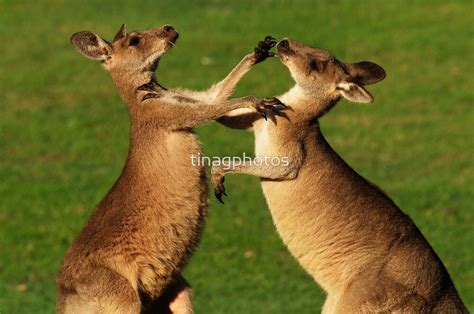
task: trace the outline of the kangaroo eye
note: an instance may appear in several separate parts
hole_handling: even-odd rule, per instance
[[[135,37],[131,38],[131,39],[129,43],[129,46],[137,46],[140,42],[140,38],[138,37]]]
[[[312,59],[309,63],[309,66],[312,71],[317,71],[319,72],[318,64],[316,60]]]
[[[316,71],[321,73],[321,72],[325,71],[328,61],[323,61],[315,59],[311,59],[311,60],[308,65],[311,71]]]

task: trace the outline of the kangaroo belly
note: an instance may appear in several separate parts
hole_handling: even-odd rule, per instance
[[[308,272],[312,274],[312,264],[319,264],[312,253],[318,250],[319,243],[316,238],[318,227],[316,215],[313,209],[308,209],[309,203],[306,199],[311,197],[311,193],[305,185],[311,178],[307,178],[303,168],[298,177],[293,180],[262,180],[262,188],[276,228],[280,236],[292,254]],[[255,148],[256,156],[260,157],[267,156],[272,157],[276,156],[281,157],[292,156],[291,152],[287,151],[288,147],[287,143],[282,142],[286,136],[284,126],[273,126],[271,121],[265,122],[262,121],[255,129]],[[312,263],[307,262],[306,260],[311,260]]]
[[[349,281],[358,268],[364,268],[367,263],[376,263],[377,257],[374,253],[370,232],[363,232],[364,225],[363,216],[365,208],[356,204],[357,199],[342,197],[349,193],[344,186],[334,186],[334,173],[318,171],[319,162],[306,159],[302,166],[296,179],[291,180],[275,181],[268,180],[262,181],[262,187],[273,219],[278,232],[291,253],[308,273],[328,292],[341,289],[345,282]]]
[[[138,261],[138,280],[141,287],[147,294],[156,296],[160,294],[162,289],[172,277],[174,273],[179,272],[185,264],[200,240],[207,206],[207,185],[205,169],[193,161],[192,157],[202,155],[200,144],[194,134],[185,132],[178,132],[167,137],[167,164],[163,165],[163,173],[160,180],[160,196],[153,203],[157,207],[153,210],[155,217],[150,217],[150,222],[154,220],[149,226],[141,229],[140,241],[149,236],[149,243],[144,249],[144,254]]]
[[[121,175],[114,186],[93,212],[88,222],[78,237],[73,243],[64,260],[60,272],[59,281],[73,287],[75,282],[87,277],[94,265],[104,266],[118,273],[129,281],[132,286],[151,296],[158,296],[172,278],[173,274],[180,271],[199,242],[206,212],[207,198],[207,184],[205,170],[201,167],[192,164],[191,155],[201,153],[201,147],[195,135],[190,132],[178,132],[156,139],[156,147],[135,156],[133,150]],[[78,259],[84,262],[77,263]]]
[[[291,181],[263,181],[262,186],[275,226],[282,240],[285,244],[290,252],[297,260],[304,269],[327,291],[331,289],[329,277],[333,276],[334,268],[330,265],[331,254],[326,250],[325,231],[320,223],[320,219],[316,213],[319,208],[308,208],[308,204],[305,199],[306,196],[301,193],[295,193],[300,187],[299,179]]]
[[[276,227],[280,236],[292,254],[306,271],[329,293],[344,290],[346,285],[356,280],[360,280],[360,274],[375,275],[384,271],[393,280],[428,298],[443,285],[450,281],[442,265],[422,235],[409,219],[398,208],[375,191],[380,199],[361,194],[356,197],[345,197],[349,192],[348,187],[340,186],[338,191],[331,187],[331,178],[326,175],[319,178],[317,174],[304,167],[297,179],[289,181],[262,181],[262,187]],[[377,283],[372,280],[373,289],[377,289]],[[316,177],[320,180],[316,185]]]

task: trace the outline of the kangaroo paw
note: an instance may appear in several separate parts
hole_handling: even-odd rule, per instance
[[[254,65],[265,60],[266,58],[275,56],[274,55],[274,53],[269,51],[276,45],[276,41],[273,37],[269,36],[266,36],[264,40],[259,42],[257,46],[254,50],[255,61]]]
[[[288,108],[287,107],[287,106],[283,104],[280,100],[275,97],[270,97],[259,101],[256,106],[256,111],[260,114],[267,120],[268,115],[269,116],[278,115],[278,116],[282,115],[282,111]],[[274,121],[274,119],[271,120]]]
[[[225,176],[216,169],[218,168],[213,168],[212,171],[212,181],[214,188],[214,193],[217,199],[223,204],[222,195],[227,196],[225,189],[224,183],[225,179]]]

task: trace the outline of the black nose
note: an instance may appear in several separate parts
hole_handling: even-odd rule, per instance
[[[175,31],[175,28],[174,27],[170,25],[165,25],[167,26],[164,26],[163,30],[165,31],[163,32],[169,33]]]
[[[285,50],[289,48],[289,41],[287,40],[283,40],[279,42],[277,46],[277,48],[283,49]]]

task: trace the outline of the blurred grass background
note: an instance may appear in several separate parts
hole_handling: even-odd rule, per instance
[[[343,101],[320,122],[329,141],[347,162],[363,175],[378,184],[413,218],[445,263],[462,297],[470,309],[474,310],[473,227],[473,67],[473,1],[468,1],[218,1],[22,1],[0,0],[0,180],[0,313],[52,313],[55,305],[55,275],[65,251],[84,223],[93,207],[109,189],[121,171],[128,145],[128,115],[109,76],[96,62],[82,58],[69,44],[70,34],[82,30],[93,30],[110,40],[123,22],[132,31],[172,23],[182,35],[175,48],[163,58],[157,76],[164,85],[203,89],[220,79],[268,33],[278,38],[286,36],[330,50],[340,59],[346,61],[371,60],[383,65],[389,75],[386,80],[369,88],[376,99],[375,105],[357,105]],[[227,180],[228,198],[224,207],[212,197],[204,238],[185,273],[194,288],[196,313],[318,313],[325,295],[289,254],[276,234],[256,177],[229,176]],[[288,72],[275,58],[256,67],[240,84],[236,95],[270,96],[281,93],[293,85]],[[198,130],[208,155],[215,156],[250,154],[253,150],[253,134],[232,130],[212,123]]]

